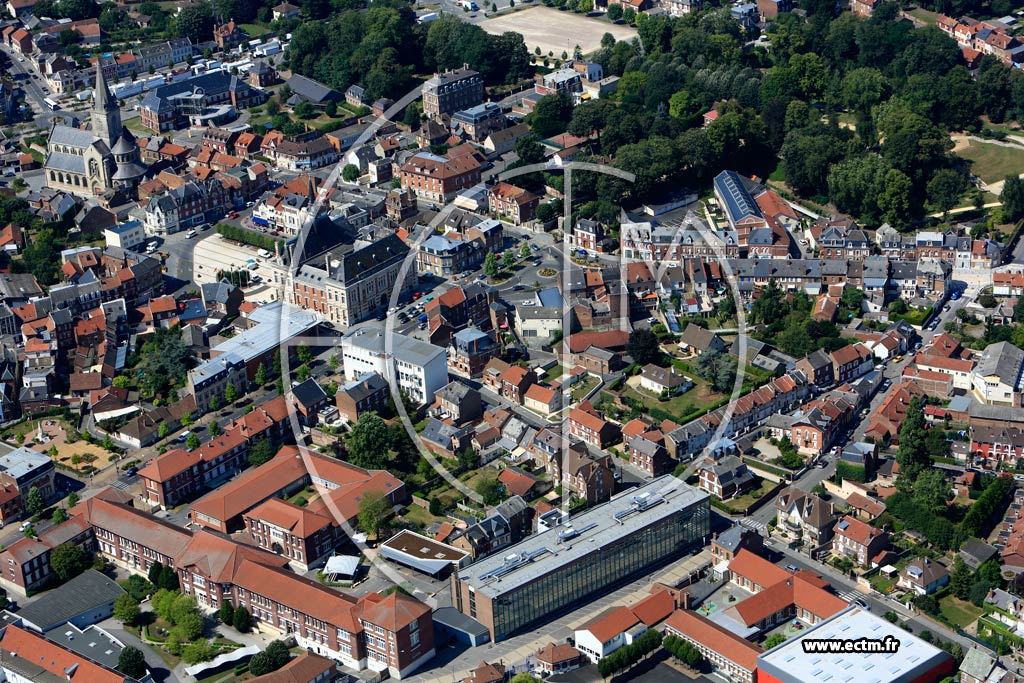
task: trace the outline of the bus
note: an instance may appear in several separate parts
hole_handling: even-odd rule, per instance
[[[59,103],[50,98],[45,98],[44,101],[45,103],[51,111],[56,111],[60,109]]]

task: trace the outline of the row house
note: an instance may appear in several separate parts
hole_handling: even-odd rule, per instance
[[[311,174],[296,178],[276,188],[261,199],[252,213],[252,222],[259,227],[270,227],[294,235],[309,221],[327,211],[328,207],[327,201],[317,202],[322,192],[325,200],[330,199],[336,189],[332,187],[324,187],[323,182]]]
[[[864,344],[857,343],[843,347],[832,352],[830,356],[833,367],[833,377],[836,383],[843,384],[858,378],[870,371],[874,363],[874,357],[872,353]]]
[[[869,567],[873,559],[889,548],[889,538],[888,533],[848,515],[840,519],[834,527],[834,536],[832,544],[832,551],[835,555],[853,560],[856,565],[863,567]]]
[[[724,231],[720,233],[712,230],[694,212],[688,212],[680,225],[641,223],[629,223],[621,226],[622,254],[625,258],[659,264],[680,265],[685,259],[714,260],[725,258],[737,258],[740,252],[739,237],[735,231]]]
[[[643,418],[636,418],[622,427],[625,453],[629,456],[631,464],[641,470],[649,477],[656,477],[671,471],[675,463],[670,456],[666,447],[666,435],[678,428],[678,425],[670,420],[665,420],[657,426]]]
[[[483,263],[485,255],[483,244],[476,240],[451,239],[447,236],[432,234],[420,244],[416,258],[416,270],[420,275],[431,274],[446,279],[469,270],[474,270]]]
[[[771,417],[767,424],[777,438],[787,437],[801,454],[816,457],[825,452],[847,427],[856,413],[857,406],[855,401],[840,393],[837,393],[809,401],[797,412],[791,415],[778,414]]]
[[[969,431],[971,454],[975,463],[990,469],[997,469],[1004,464],[1011,467],[1018,467],[1024,455],[1024,429],[1014,425],[1005,424],[1000,426],[985,424],[972,424]]]
[[[520,187],[504,182],[499,182],[488,191],[488,209],[490,213],[515,225],[519,225],[533,220],[540,201],[539,197]]]
[[[567,444],[557,430],[545,427],[538,432],[529,448],[531,456],[539,467],[543,467],[551,481],[557,482],[567,491],[574,494],[584,500],[590,505],[608,500],[614,492],[615,482],[610,455],[606,453],[596,455],[589,452],[585,444],[578,442]]]
[[[327,137],[323,135],[311,138],[289,139],[278,140],[268,134],[261,149],[274,163],[276,167],[283,170],[298,171],[309,171],[319,169],[336,163],[339,159],[338,151]]]
[[[273,444],[283,439],[287,428],[288,408],[284,397],[278,397],[259,406],[251,412],[224,426],[222,434],[194,450],[173,449],[159,456],[140,469],[138,474],[142,485],[142,499],[149,504],[165,510],[177,506],[204,491],[214,489],[229,478],[236,475],[246,466],[249,450],[254,442],[260,439],[269,439]]]
[[[597,448],[604,448],[620,435],[620,431],[617,425],[606,420],[602,414],[593,407],[589,401],[581,401],[569,414],[567,421],[570,435],[579,439]]]

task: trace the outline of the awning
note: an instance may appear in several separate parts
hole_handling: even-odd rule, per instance
[[[329,558],[324,569],[324,573],[337,575],[354,576],[358,568],[360,561],[359,557],[351,556],[334,556]]]

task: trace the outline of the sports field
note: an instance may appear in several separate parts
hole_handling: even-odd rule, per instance
[[[535,6],[524,10],[505,14],[482,21],[479,25],[489,33],[495,35],[510,31],[521,33],[528,49],[532,55],[536,47],[540,47],[543,54],[554,53],[555,57],[560,57],[563,51],[572,54],[577,43],[585,54],[599,49],[602,36],[607,32],[612,34],[619,41],[633,39],[638,32],[629,26],[616,24],[567,11],[561,11],[543,6]]]

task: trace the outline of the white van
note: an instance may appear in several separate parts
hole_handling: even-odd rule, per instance
[[[259,257],[266,259],[271,257],[273,254],[269,251],[265,249],[261,249],[257,252]]]
[[[180,442],[185,442],[191,434],[190,430],[187,430],[178,436],[177,441]]]

